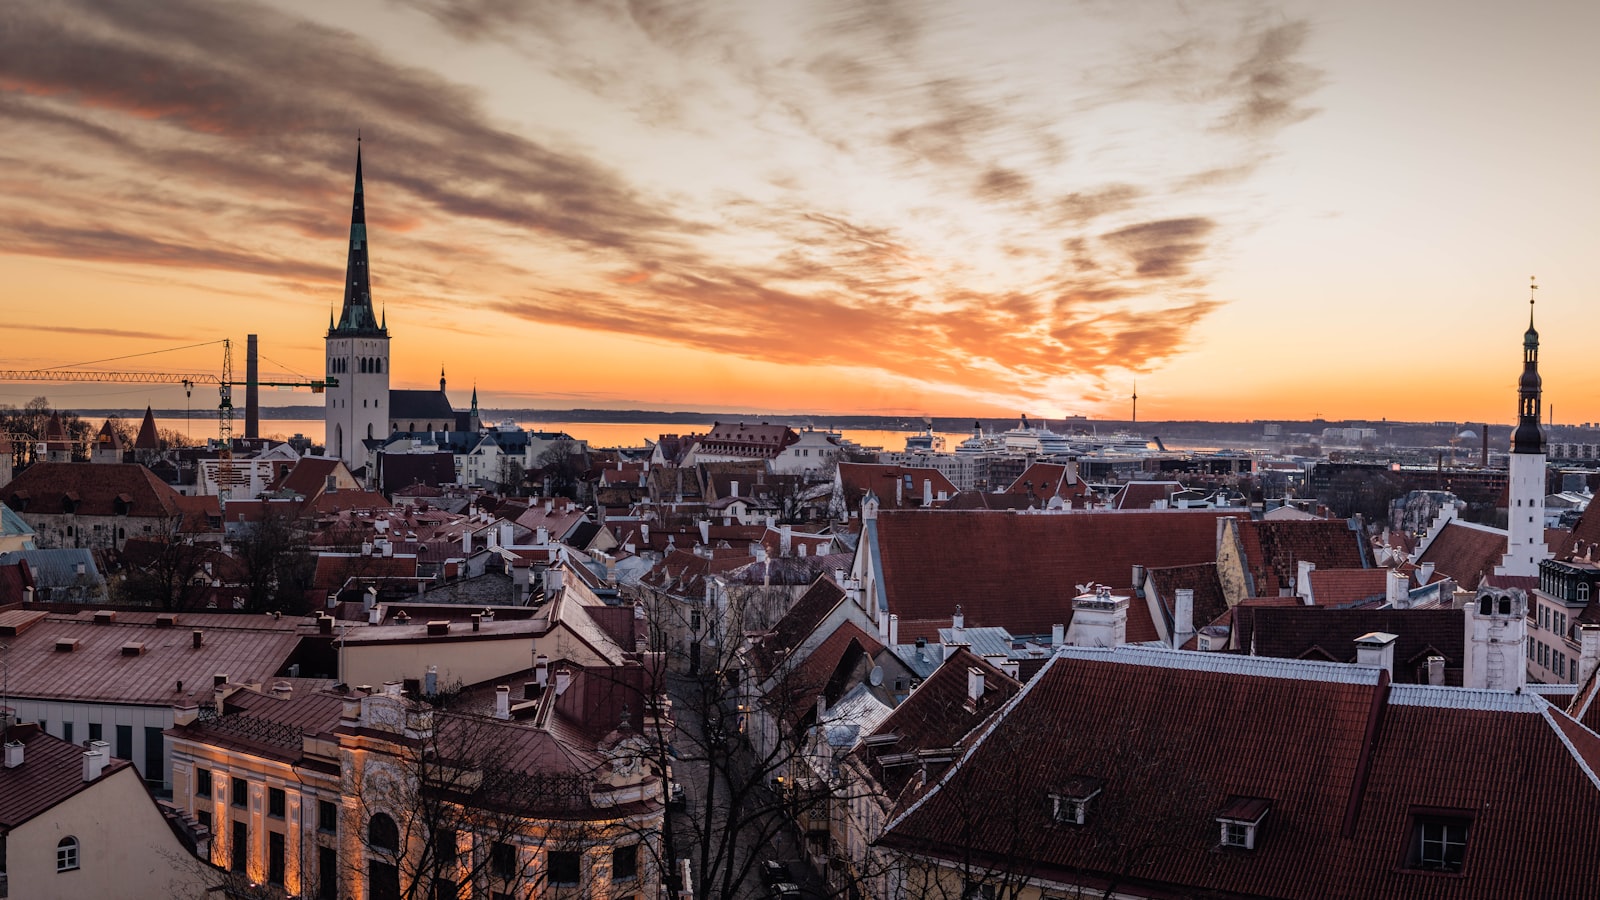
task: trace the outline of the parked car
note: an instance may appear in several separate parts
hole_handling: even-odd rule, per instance
[[[761,862],[761,876],[764,883],[770,888],[780,884],[789,882],[791,877],[787,864],[781,861],[773,859],[767,859]]]

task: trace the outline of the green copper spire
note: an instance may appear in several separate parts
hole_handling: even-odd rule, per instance
[[[360,142],[358,137],[358,149],[343,307],[336,326],[330,328],[330,335],[387,337],[386,324],[380,324],[375,314],[371,296],[368,268],[368,249],[364,209],[362,165]]]

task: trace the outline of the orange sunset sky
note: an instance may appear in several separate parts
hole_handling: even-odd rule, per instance
[[[4,369],[72,366],[217,371],[216,347],[96,362],[230,337],[261,335],[264,375],[320,373],[323,330],[341,294],[357,128],[363,139],[374,298],[389,318],[394,387],[429,387],[444,365],[458,406],[475,380],[485,407],[626,407],[718,411],[1125,417],[1136,379],[1142,418],[1376,418],[1505,422],[1513,418],[1529,276],[1538,275],[1545,397],[1559,423],[1600,420],[1586,315],[1600,289],[1597,165],[1600,3],[1402,2],[815,2],[402,0],[333,2],[62,2],[9,4],[0,14],[0,277]],[[0,383],[0,403],[43,395],[64,406],[183,406],[178,387]],[[266,403],[315,403],[307,394],[266,393]]]

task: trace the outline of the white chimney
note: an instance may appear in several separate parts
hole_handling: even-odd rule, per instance
[[[639,527],[641,539],[644,543],[648,544],[650,537],[650,526],[648,522],[642,522]]]
[[[83,781],[88,782],[96,780],[102,775],[107,759],[107,743],[103,741],[96,742],[92,741],[89,749],[83,753]]]
[[[960,605],[958,605],[955,612],[952,617],[952,639],[955,644],[962,644],[966,643],[966,637],[964,621],[964,615],[961,609]]]
[[[1396,609],[1406,609],[1409,605],[1409,576],[1398,569],[1391,569],[1388,573],[1387,582],[1386,601],[1389,606]]]
[[[549,599],[562,589],[564,571],[555,567],[547,567],[544,571],[544,585],[546,598]]]
[[[558,697],[566,691],[570,685],[572,674],[570,670],[566,669],[560,669],[555,672],[555,691]]]
[[[492,550],[498,547],[498,530],[490,527],[486,532],[487,547]]]
[[[374,605],[368,611],[368,621],[369,625],[379,625],[382,621],[382,607]]]
[[[1418,581],[1420,585],[1425,585],[1431,582],[1435,571],[1435,563],[1431,561],[1420,564],[1418,571]]]
[[[495,718],[504,720],[510,718],[510,687],[506,685],[497,685],[495,695]]]
[[[826,714],[828,706],[825,694],[819,693],[816,699],[816,720],[820,725]]]
[[[1427,679],[1429,685],[1439,686],[1444,684],[1445,659],[1439,656],[1431,655],[1426,659]]]
[[[386,539],[382,541],[382,553],[383,557],[393,557],[394,553],[394,545],[392,541]]]
[[[1301,559],[1297,566],[1297,574],[1294,587],[1295,595],[1301,598],[1306,605],[1311,605],[1313,601],[1310,580],[1310,573],[1316,569],[1315,563]]]
[[[1173,614],[1174,618],[1172,644],[1175,649],[1182,648],[1194,634],[1194,590],[1186,588],[1178,588],[1174,593]]]
[[[472,549],[472,532],[469,527],[462,532],[462,553],[470,556]]]
[[[923,483],[923,491],[922,504],[924,508],[931,507],[933,500],[933,490],[931,478],[924,478]]]
[[[363,602],[363,613],[370,613],[375,604],[377,596],[377,591],[376,587],[370,587],[362,594]]]
[[[535,672],[536,683],[542,689],[549,685],[549,658],[541,653],[536,659]]]
[[[1397,635],[1381,632],[1371,632],[1355,639],[1357,650],[1357,665],[1384,668],[1393,678],[1394,658],[1394,646],[1397,639]]]
[[[514,527],[512,523],[505,522],[500,525],[500,545],[503,547],[509,547],[513,545],[513,531]]]
[[[1074,643],[1079,646],[1113,648],[1126,644],[1126,627],[1130,598],[1111,595],[1109,588],[1101,586],[1092,593],[1086,593],[1075,598],[1073,602],[1074,614],[1072,626]]]
[[[1052,624],[1051,643],[1052,648],[1058,647],[1065,643],[1065,625],[1061,623]]]
[[[5,769],[17,768],[23,764],[25,745],[18,741],[9,741],[4,744],[4,760],[3,765]]]
[[[780,555],[784,557],[790,556],[792,551],[792,527],[787,524],[780,527]]]
[[[709,527],[710,529],[710,521],[702,519],[697,523],[700,536],[701,543],[708,545],[710,544]]]
[[[730,497],[737,498],[740,496],[739,491],[740,486],[738,480],[732,480],[730,483]]]
[[[372,542],[368,541],[363,541],[360,547],[360,552],[363,557],[371,557],[374,548]]]
[[[888,636],[890,645],[894,646],[899,644],[899,615],[891,613],[888,618]]]
[[[982,698],[985,690],[985,678],[983,670],[977,666],[968,667],[968,693],[969,701],[976,703]]]
[[[1585,683],[1600,661],[1600,625],[1583,623],[1579,625],[1580,635],[1579,684]]]

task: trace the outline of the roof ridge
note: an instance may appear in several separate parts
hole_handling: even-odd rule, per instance
[[[1392,686],[1389,702],[1394,705],[1479,710],[1514,713],[1535,714],[1553,707],[1546,698],[1531,691],[1508,691],[1492,689],[1420,684],[1397,684]]]
[[[1132,665],[1331,683],[1377,685],[1381,670],[1376,667],[1361,666],[1344,663],[1177,650],[1161,647],[1124,645],[1116,648],[1065,646],[1058,648],[1055,655]]]
[[[1600,778],[1578,749],[1564,729],[1553,717],[1554,707],[1547,703],[1540,713],[1590,781],[1596,788],[1600,790]],[[1584,727],[1581,723],[1566,717],[1580,728]]]

